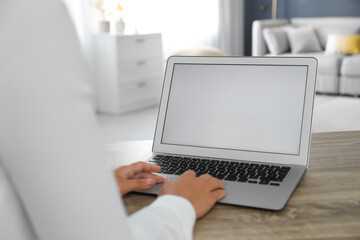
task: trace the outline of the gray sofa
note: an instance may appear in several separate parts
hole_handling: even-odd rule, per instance
[[[329,54],[324,51],[327,43],[327,38],[329,34],[360,34],[360,17],[321,17],[317,18],[302,18],[257,20],[253,22],[252,29],[252,56],[274,55],[281,56],[315,56],[318,60],[317,92],[326,93],[360,96],[360,54],[347,55],[341,54]],[[293,53],[291,49],[282,48],[283,52],[274,54],[278,49],[271,48],[273,54],[271,54],[263,36],[268,37],[266,31],[270,31],[274,32],[277,29],[287,28],[292,26],[298,27],[311,26],[320,46],[309,47],[315,51],[307,52],[301,52]],[[285,39],[283,44],[288,44]],[[306,37],[300,35],[299,38]]]

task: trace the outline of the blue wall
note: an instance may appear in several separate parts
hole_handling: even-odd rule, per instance
[[[281,18],[303,17],[330,16],[360,16],[360,0],[278,0],[278,17]]]
[[[309,17],[336,16],[360,16],[360,0],[278,0],[278,7],[277,18]],[[245,55],[251,55],[251,25],[254,20],[259,19],[267,19],[271,18],[271,14],[272,0],[245,0]],[[260,10],[260,6],[265,6],[265,10]]]

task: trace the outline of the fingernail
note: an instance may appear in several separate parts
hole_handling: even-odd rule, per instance
[[[148,185],[153,185],[157,182],[153,179],[147,179],[146,182]]]
[[[166,177],[165,176],[164,181],[165,183],[169,183],[170,182],[170,178]]]

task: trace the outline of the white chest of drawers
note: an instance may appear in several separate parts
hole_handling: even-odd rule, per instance
[[[96,36],[94,41],[95,47],[95,78],[96,100],[97,110],[102,113],[115,114],[119,114],[139,109],[158,104],[160,99],[163,76],[162,50],[161,43],[161,34],[131,35],[119,35],[101,34]]]

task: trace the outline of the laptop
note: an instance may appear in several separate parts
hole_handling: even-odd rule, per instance
[[[168,58],[153,145],[153,156],[146,161],[161,166],[160,175],[174,180],[187,170],[192,169],[198,175],[209,174],[222,180],[225,184],[227,194],[219,203],[274,210],[279,210],[283,208],[306,172],[309,162],[312,117],[317,66],[317,59],[309,57],[202,57],[175,56]],[[162,184],[158,184],[142,193],[156,194],[160,189]]]

